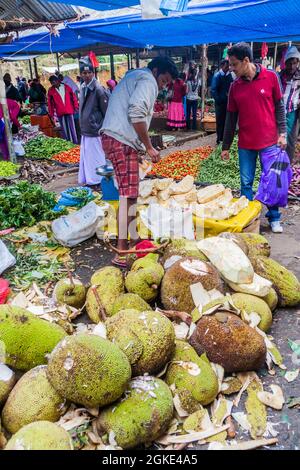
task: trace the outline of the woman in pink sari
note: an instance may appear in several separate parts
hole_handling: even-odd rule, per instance
[[[0,129],[0,151],[2,155],[4,160],[9,160],[9,152],[6,134],[5,129],[3,109],[1,102],[0,105],[0,120],[2,121]],[[20,124],[18,120],[18,117],[20,109],[20,105],[15,101],[7,98],[7,103],[10,121],[13,126],[18,129],[20,128]],[[2,128],[2,133],[1,131]]]

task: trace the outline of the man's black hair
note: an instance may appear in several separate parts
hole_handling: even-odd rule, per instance
[[[235,56],[238,60],[242,61],[247,57],[249,58],[250,62],[253,62],[253,53],[251,49],[250,45],[244,42],[239,42],[231,47],[228,51],[228,54],[231,58],[231,56]]]
[[[178,70],[173,60],[167,57],[157,57],[151,61],[148,65],[148,67],[151,71],[156,68],[158,71],[158,75],[169,73],[173,79],[179,78],[178,77]]]
[[[49,77],[49,82],[52,83],[60,80],[58,78],[56,75],[53,75]]]

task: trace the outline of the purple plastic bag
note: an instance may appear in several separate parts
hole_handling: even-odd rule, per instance
[[[257,192],[255,198],[265,205],[271,207],[277,206],[280,207],[285,207],[288,203],[288,192],[292,177],[292,171],[288,154],[283,150],[276,146],[273,146],[260,153],[260,156],[262,168],[262,172],[259,187]]]

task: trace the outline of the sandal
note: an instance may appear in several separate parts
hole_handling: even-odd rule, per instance
[[[127,268],[127,255],[116,255],[114,259],[112,260],[112,264],[121,268]]]

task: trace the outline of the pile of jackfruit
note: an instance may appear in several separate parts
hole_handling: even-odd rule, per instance
[[[219,410],[227,404],[224,397],[238,392],[244,387],[241,374],[261,369],[266,362],[270,368],[270,357],[277,366],[283,365],[281,355],[267,334],[272,325],[274,312],[277,307],[293,307],[300,303],[300,283],[293,273],[270,258],[270,246],[264,237],[254,234],[222,234],[222,236],[202,241],[173,240],[165,250],[162,256],[152,253],[135,261],[128,272],[124,273],[118,268],[107,266],[94,273],[88,289],[78,280],[60,280],[54,289],[54,296],[56,301],[87,312],[90,328],[70,335],[58,324],[41,319],[25,309],[8,304],[0,306],[0,406],[2,410],[0,429],[0,447],[10,450],[71,450],[75,447],[70,434],[60,423],[69,409],[85,409],[90,415],[90,428],[86,431],[94,434],[93,447],[127,449],[154,443],[166,444],[189,441],[188,435],[194,432],[191,442],[201,437],[209,418],[206,406],[216,403]],[[208,442],[223,441],[227,438],[223,420],[229,416],[225,409],[221,419],[214,418],[206,436]],[[251,436],[255,439],[261,437],[258,430],[252,429]]]

